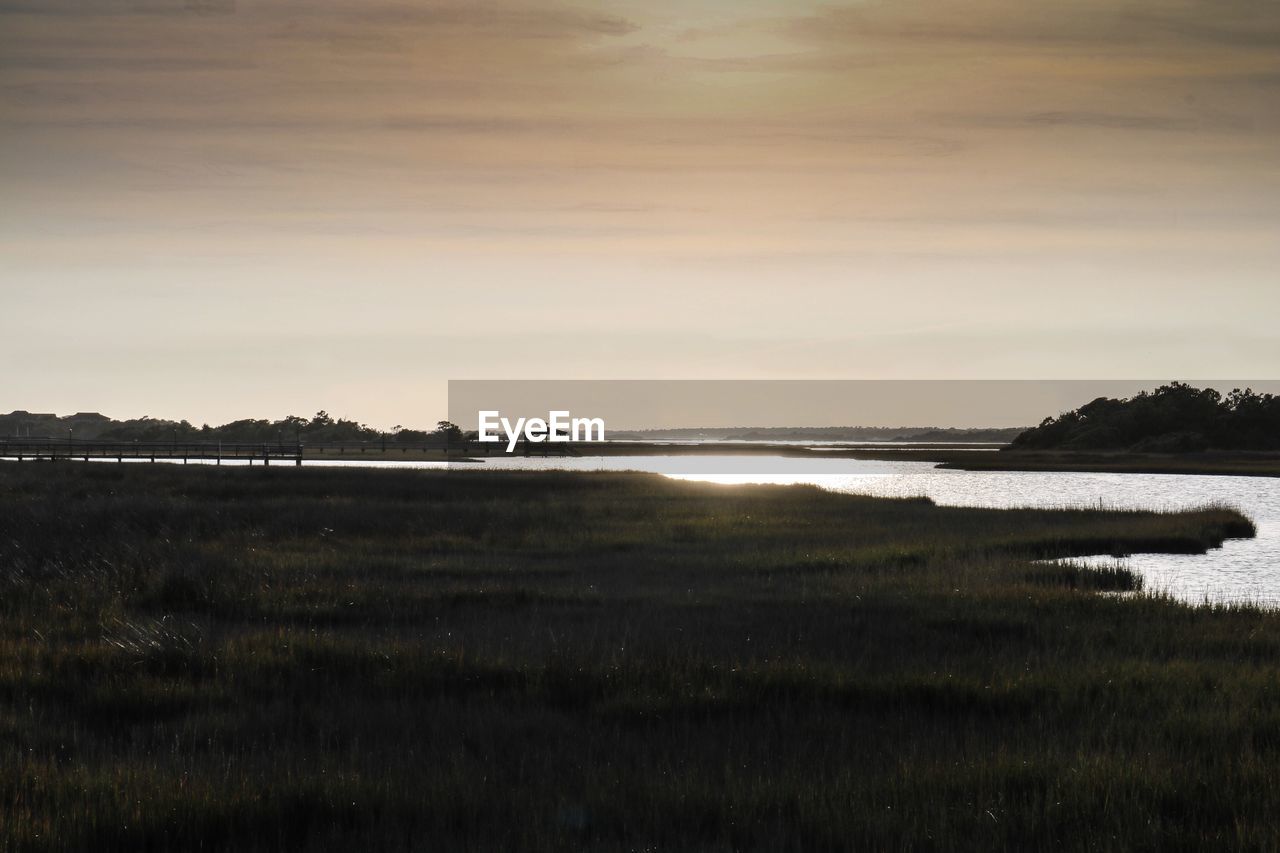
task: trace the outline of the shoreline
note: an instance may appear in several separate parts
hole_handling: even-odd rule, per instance
[[[562,445],[553,451],[540,444],[532,452],[508,454],[499,449],[485,455],[468,448],[448,451],[424,448],[304,448],[301,462],[305,461],[482,463],[487,459],[518,458],[572,458],[649,456],[758,456],[779,458],[930,462],[940,468],[970,471],[997,471],[1131,473],[1269,477],[1280,477],[1280,453],[1261,451],[1211,451],[1175,454],[1084,451],[1022,451],[971,445],[903,445],[887,447],[723,442],[690,444],[611,441],[597,444]],[[51,456],[56,460],[117,459],[115,454],[76,453],[69,457],[54,445]],[[0,461],[48,461],[49,455],[19,457],[1,456]],[[272,457],[274,465],[293,465],[293,457]],[[176,461],[183,457],[157,453],[156,461]],[[191,459],[209,462],[215,457],[193,452]],[[146,461],[145,457],[124,455],[123,460]]]
[[[525,458],[648,456],[778,456],[794,458],[934,462],[941,468],[974,471],[1065,471],[1107,473],[1137,473],[1280,477],[1280,452],[1218,451],[1178,454],[1078,451],[1019,451],[969,445],[913,445],[889,447],[851,446],[802,446],[786,444],[753,444],[726,442],[691,444],[659,444],[644,442],[607,442],[589,445],[570,445],[570,453],[515,453],[510,456]],[[388,449],[361,453],[304,452],[304,459],[334,460],[463,462],[505,457],[505,453],[480,454]]]

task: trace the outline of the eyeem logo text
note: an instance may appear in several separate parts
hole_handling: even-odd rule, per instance
[[[521,438],[533,443],[601,442],[605,440],[605,425],[602,418],[573,418],[568,410],[549,411],[547,419],[522,417],[512,421],[493,410],[478,411],[478,440],[482,442],[500,442],[505,436],[508,453],[513,452]]]

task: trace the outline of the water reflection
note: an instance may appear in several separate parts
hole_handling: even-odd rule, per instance
[[[1233,540],[1206,555],[1137,554],[1122,562],[1145,577],[1147,590],[1164,591],[1184,601],[1247,601],[1280,606],[1280,478],[1153,474],[1062,472],[973,472],[938,469],[930,462],[743,456],[674,457],[648,456],[558,459],[516,458],[486,461],[484,469],[642,470],[679,478],[729,484],[765,483],[782,484],[808,483],[835,491],[893,497],[928,496],[940,505],[994,507],[1106,507],[1124,509],[1183,509],[1215,504],[1235,507],[1253,519],[1259,531],[1255,539]],[[1100,564],[1115,563],[1110,556],[1094,558]]]

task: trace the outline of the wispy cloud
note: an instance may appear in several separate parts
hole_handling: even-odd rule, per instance
[[[1046,46],[1063,45],[1135,45],[1145,47],[1166,42],[1207,43],[1249,48],[1269,48],[1280,44],[1280,9],[1275,4],[1245,0],[1057,0],[1029,3],[1006,0],[982,0],[961,4],[938,0],[875,0],[871,2],[827,7],[815,14],[783,22],[791,31],[808,38],[828,42],[865,38],[944,43],[979,42]]]

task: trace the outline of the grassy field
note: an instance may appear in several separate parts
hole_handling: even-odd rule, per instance
[[[1243,608],[1194,608],[1148,596],[1114,595],[1138,585],[1129,573],[1031,562],[1035,558],[1149,550],[1196,552],[1253,531],[1249,521],[1225,508],[1187,514],[938,508],[925,500],[860,499],[802,487],[718,487],[642,475],[227,468],[66,463],[0,464],[0,834],[5,850],[892,850],[1177,850],[1280,846],[1280,616]]]

